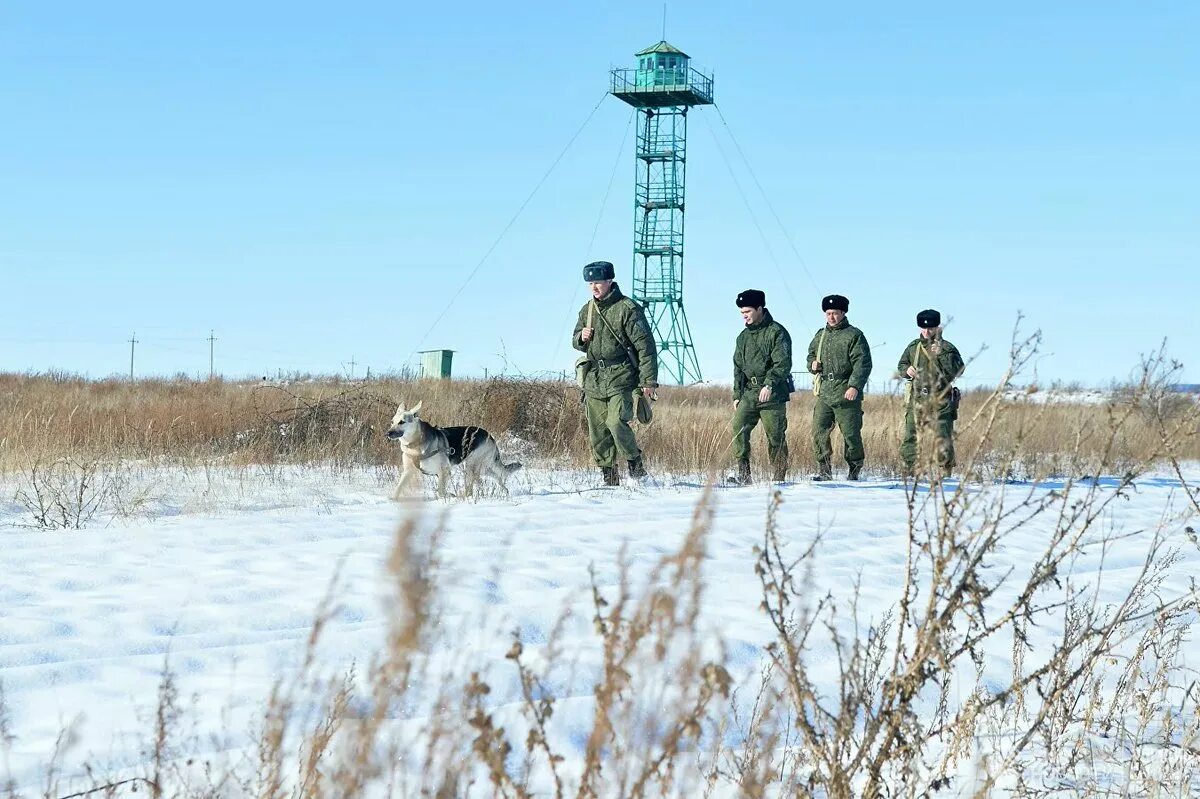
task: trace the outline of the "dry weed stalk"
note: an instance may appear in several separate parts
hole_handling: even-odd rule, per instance
[[[21,470],[21,482],[14,496],[15,501],[29,512],[30,526],[40,529],[57,530],[81,529],[103,512],[116,510],[123,502],[125,485],[119,466],[88,457],[74,457],[45,462],[36,461]]]
[[[713,512],[711,495],[707,491],[696,506],[689,532],[677,552],[662,559],[649,574],[645,596],[635,603],[627,577],[628,567],[622,566],[618,594],[610,604],[593,581],[594,624],[602,642],[602,678],[595,690],[595,717],[584,751],[578,799],[613,794],[630,797],[687,793],[685,786],[676,782],[678,768],[686,748],[698,744],[714,699],[729,696],[732,681],[722,663],[705,659],[697,625],[703,586],[701,567]],[[671,677],[657,697],[646,678],[665,665]]]
[[[527,774],[533,770],[535,757],[543,757],[553,781],[555,799],[561,799],[564,795],[564,782],[559,766],[567,758],[554,750],[550,742],[549,727],[554,713],[554,699],[549,688],[543,680],[522,658],[524,651],[518,632],[506,658],[512,660],[518,673],[523,705],[532,724],[525,742],[527,759],[523,769]]]
[[[592,573],[593,622],[601,647],[601,668],[594,690],[594,709],[577,776],[564,774],[560,767],[568,756],[554,748],[550,728],[556,701],[545,678],[523,659],[524,647],[517,638],[506,655],[518,672],[522,710],[529,727],[523,743],[497,724],[483,702],[491,689],[474,674],[467,688],[471,726],[476,732],[474,751],[498,797],[536,797],[537,765],[542,765],[557,799],[571,792],[579,799],[607,796],[635,797],[697,794],[703,779],[693,752],[712,725],[716,708],[730,696],[732,679],[720,661],[705,657],[705,642],[698,625],[703,583],[701,572],[705,543],[712,521],[712,497],[707,492],[698,504],[688,533],[677,552],[664,556],[651,570],[640,598],[635,594],[624,553],[620,556],[618,589],[615,597],[605,597]],[[508,756],[523,745],[526,758],[521,770],[513,770]],[[556,665],[551,656],[547,669]]]
[[[1169,518],[1147,535],[1145,555],[1127,593],[1114,604],[1101,601],[1099,582],[1076,584],[1071,567],[1076,559],[1106,550],[1122,536],[1105,529],[1100,521],[1114,504],[1125,500],[1145,471],[1197,436],[1197,408],[1168,420],[1159,415],[1163,445],[1127,467],[1110,487],[1098,478],[1066,479],[1049,490],[1037,483],[1012,494],[1004,484],[986,493],[940,481],[908,484],[908,542],[902,590],[895,612],[862,627],[852,602],[848,643],[835,597],[823,597],[810,609],[795,570],[812,558],[814,543],[795,560],[787,561],[771,514],[758,562],[764,609],[777,635],[768,649],[804,751],[805,771],[797,776],[799,789],[832,797],[918,796],[946,788],[957,777],[963,756],[974,754],[979,772],[972,794],[986,797],[1004,780],[1029,764],[1023,760],[1036,736],[1080,722],[1093,727],[1098,720],[1094,699],[1087,700],[1106,661],[1120,656],[1131,637],[1141,635],[1145,646],[1167,644],[1195,622],[1196,592],[1164,596],[1161,587],[1176,557],[1167,543],[1173,530]],[[1107,408],[1108,428],[1100,434],[1079,427],[1069,461],[1086,462],[1083,441],[1092,439],[1098,474],[1111,473],[1123,436],[1155,391],[1176,372],[1160,353],[1148,358],[1128,402]],[[1044,518],[1054,521],[1042,553],[1026,566],[997,567],[1003,542],[1021,528]],[[825,694],[806,662],[811,640],[825,628],[839,666],[836,694]],[[981,406],[968,424],[981,426],[985,435],[964,466],[966,474],[980,474],[979,459],[1002,415],[1003,383]],[[1009,677],[985,676],[984,646],[1002,634],[1012,634],[1018,655]],[[1062,633],[1049,649],[1035,650],[1026,636],[1030,627],[1051,622],[1063,618]],[[1159,659],[1160,675],[1180,673],[1176,648]],[[1014,368],[1030,357],[1035,338],[1014,344]],[[962,681],[975,686],[966,701],[954,708],[951,697]],[[1079,762],[1078,753],[1055,747],[1049,754],[1065,754],[1065,769]],[[1127,679],[1116,693],[1124,703],[1136,695]],[[926,452],[924,474],[937,474],[936,455]],[[1003,733],[984,740],[979,733],[988,727]],[[1150,730],[1143,724],[1133,736],[1144,741]],[[999,463],[997,473],[1008,474],[1012,463]]]

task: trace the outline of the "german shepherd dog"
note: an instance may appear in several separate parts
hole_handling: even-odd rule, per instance
[[[503,464],[495,439],[485,430],[476,426],[459,426],[439,428],[421,419],[418,414],[422,401],[412,408],[406,409],[403,403],[398,407],[387,433],[389,439],[401,442],[403,468],[393,499],[399,500],[410,483],[420,484],[420,475],[436,475],[438,479],[437,496],[444,498],[451,465],[463,464],[465,479],[464,495],[470,496],[481,473],[489,474],[507,495],[506,481],[509,474],[522,467],[520,463]]]

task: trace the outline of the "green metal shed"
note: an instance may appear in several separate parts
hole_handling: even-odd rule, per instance
[[[453,350],[443,349],[418,352],[422,356],[421,363],[421,377],[428,378],[446,379],[451,376]]]

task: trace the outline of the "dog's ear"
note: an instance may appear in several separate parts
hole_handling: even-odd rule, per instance
[[[417,403],[410,411],[413,416],[417,416],[420,409],[423,403],[423,400]]]

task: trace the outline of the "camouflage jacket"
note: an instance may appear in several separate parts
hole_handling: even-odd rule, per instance
[[[768,310],[764,309],[764,316],[758,323],[746,326],[737,337],[733,359],[733,398],[739,401],[747,390],[758,393],[762,386],[770,386],[772,394],[769,404],[785,402],[789,399],[788,380],[792,367],[792,344],[790,334],[781,324],[775,321]]]
[[[864,390],[873,366],[870,348],[863,332],[844,319],[837,327],[825,326],[816,332],[809,347],[806,367],[812,372],[812,363],[817,360],[820,350],[821,371],[821,395],[843,395],[849,387],[855,387],[861,394]]]
[[[907,371],[909,367],[914,367],[917,375],[912,379],[914,396],[935,396],[942,400],[952,384],[963,372],[965,368],[964,361],[955,345],[939,337],[928,340],[918,336],[904,350],[897,367],[898,376],[908,380]]]
[[[638,387],[656,387],[658,366],[657,351],[654,337],[641,307],[621,292],[618,285],[614,283],[608,295],[599,300],[590,300],[581,308],[572,339],[574,348],[585,353],[592,364],[583,382],[583,390],[586,395],[597,398],[607,398]],[[581,338],[581,331],[588,326],[588,309],[594,304],[592,319],[593,337],[585,344]]]

